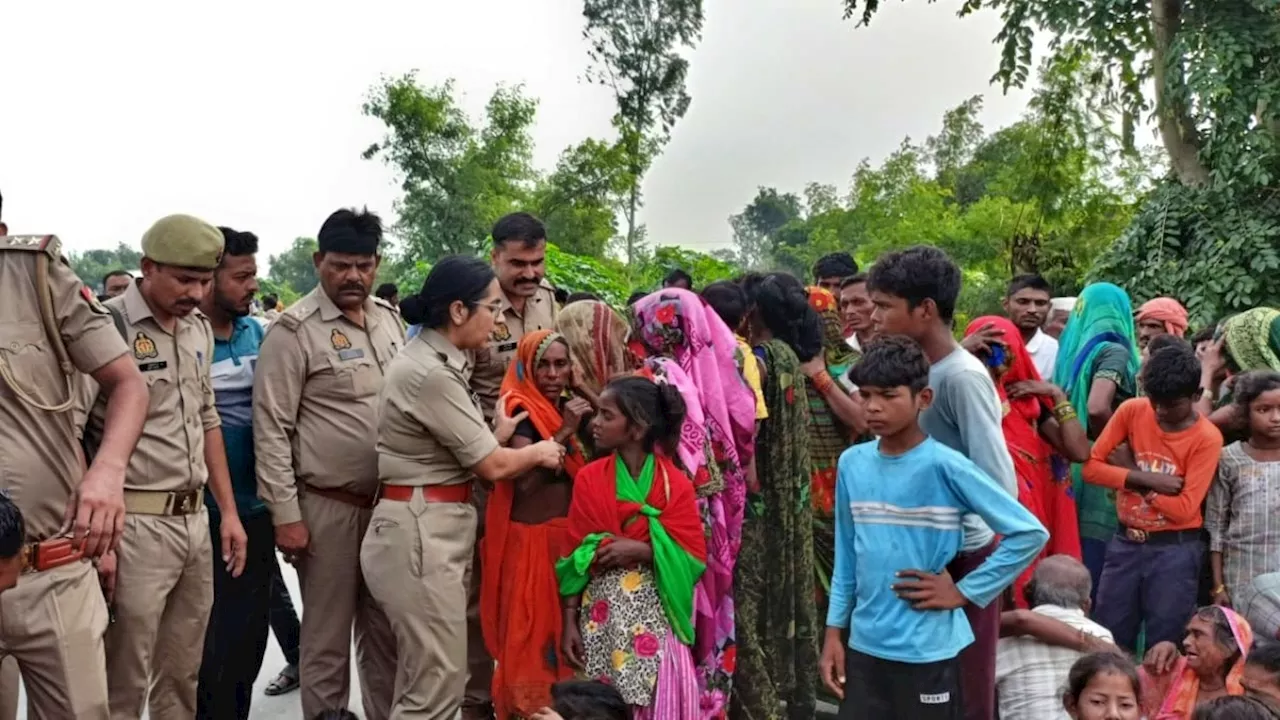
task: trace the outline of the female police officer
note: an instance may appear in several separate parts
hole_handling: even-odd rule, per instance
[[[538,466],[558,468],[565,448],[549,440],[517,449],[500,447],[468,387],[471,365],[464,351],[482,347],[492,330],[500,304],[499,285],[491,268],[476,257],[450,256],[435,264],[419,294],[405,298],[400,307],[407,323],[422,323],[423,331],[398,354],[387,370],[381,401],[378,439],[380,496],[361,548],[361,564],[370,592],[388,616],[396,638],[399,670],[392,718],[453,719],[462,698],[467,675],[466,587],[464,579],[472,559],[477,518],[469,497],[474,477],[490,483],[507,480]]]

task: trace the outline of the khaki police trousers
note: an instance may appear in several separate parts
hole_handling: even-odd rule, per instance
[[[19,666],[25,684],[28,703],[28,717],[32,720],[54,720],[92,718],[103,720],[109,717],[103,638],[108,624],[108,614],[95,569],[89,562],[78,562],[44,572],[24,575],[17,586],[0,596],[0,655],[6,656],[3,665],[3,683],[0,687],[0,707],[16,715]]]
[[[360,545],[373,511],[303,491],[300,500],[301,514],[309,532],[310,544],[306,556],[298,566],[302,608],[300,644],[300,689],[303,718],[311,718],[326,710],[349,706],[351,644],[354,629],[358,681],[361,687],[364,720],[386,720],[390,714],[396,674],[396,650],[391,628],[381,608],[371,595],[361,572]]]
[[[198,674],[203,655],[204,638],[213,600],[212,563],[221,559],[213,559],[207,512],[203,508],[197,513],[185,516],[127,515],[124,532],[117,550],[118,566],[114,603],[116,621],[109,626],[106,636],[107,670],[112,720],[138,720],[146,705],[152,720],[190,720],[196,714]]]
[[[470,504],[427,503],[416,492],[411,502],[379,501],[361,549],[361,561],[371,592],[385,610],[395,633],[399,671],[395,687],[395,701],[391,715],[392,720],[452,720],[461,704],[467,680],[467,577],[474,549],[476,511]]]
[[[489,653],[484,641],[480,616],[482,565],[480,542],[484,536],[486,510],[489,492],[480,480],[473,482],[473,503],[477,511],[477,522],[476,541],[468,583],[467,627],[468,635],[468,675],[463,704],[464,708],[491,709],[492,701],[491,688],[494,677],[494,660]]]

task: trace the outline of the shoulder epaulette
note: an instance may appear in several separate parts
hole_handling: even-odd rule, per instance
[[[399,312],[398,308],[387,301],[381,298],[375,296],[371,298],[376,305],[399,316]]]
[[[296,332],[306,318],[319,310],[319,306],[309,294],[279,314],[271,326],[280,325],[292,332]]]
[[[61,260],[61,241],[54,235],[0,235],[0,251],[10,250],[47,253],[53,260]]]

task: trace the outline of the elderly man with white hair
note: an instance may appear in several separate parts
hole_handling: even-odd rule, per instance
[[[1077,297],[1057,297],[1050,300],[1050,309],[1043,326],[1043,332],[1056,340],[1060,336],[1075,305]]]
[[[1025,611],[1006,612],[1002,618],[1002,635],[1007,634],[1011,626],[1037,634],[1001,638],[997,647],[996,684],[1000,720],[1064,720],[1068,717],[1063,709],[1061,696],[1070,668],[1084,654],[1081,650],[1098,643],[1087,641],[1086,635],[1108,643],[1113,642],[1111,632],[1086,617],[1090,607],[1091,577],[1084,565],[1068,555],[1055,555],[1040,561],[1024,591],[1030,606],[1031,622],[1026,622]],[[1050,643],[1049,639],[1060,639],[1075,634],[1080,638],[1069,643],[1072,647]]]

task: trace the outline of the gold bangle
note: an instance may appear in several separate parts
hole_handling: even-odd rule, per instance
[[[1225,594],[1227,591],[1225,584],[1218,584],[1211,592],[1211,597],[1216,596],[1220,594]]]

